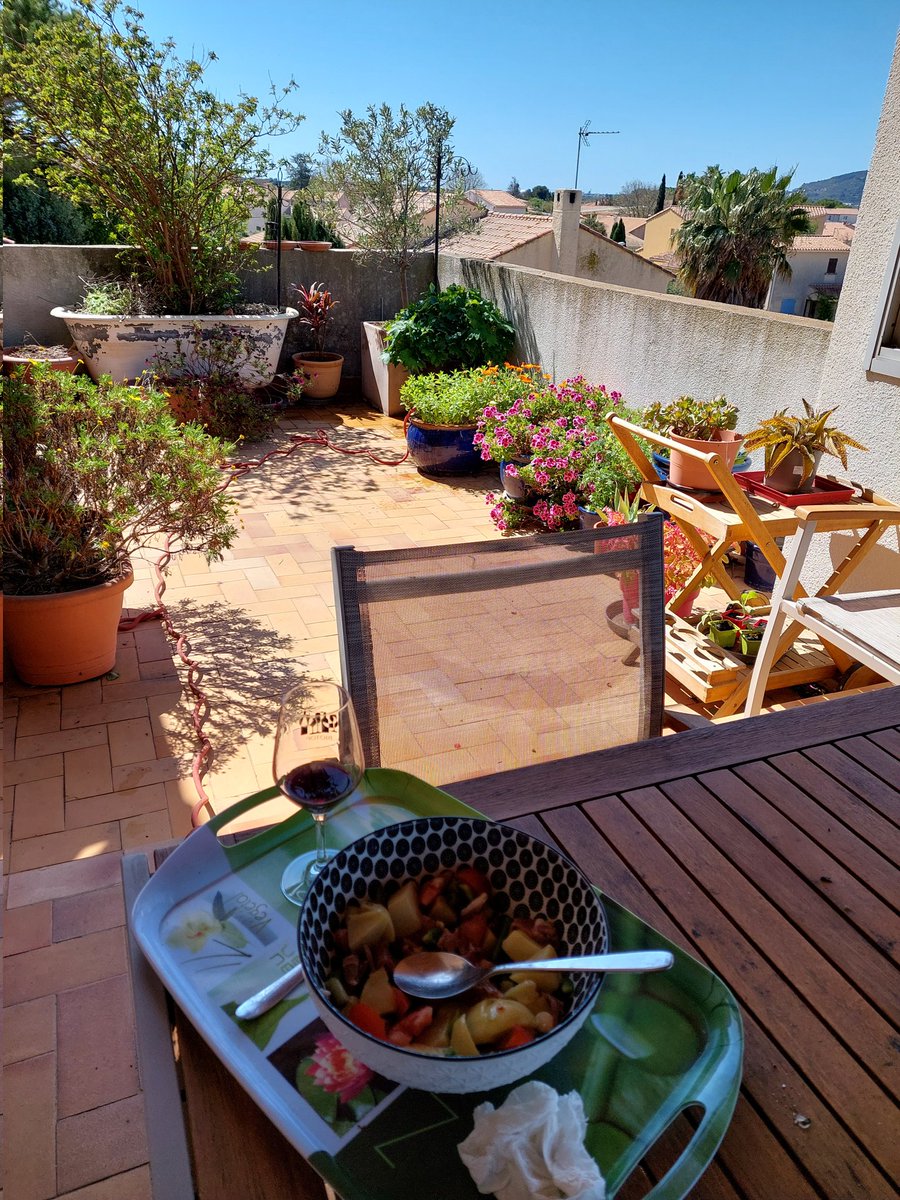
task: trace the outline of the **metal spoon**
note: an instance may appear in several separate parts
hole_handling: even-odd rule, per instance
[[[438,951],[421,951],[407,956],[396,965],[393,972],[393,983],[407,994],[426,999],[444,999],[466,991],[494,974],[524,971],[533,972],[563,972],[582,971],[596,973],[611,971],[649,972],[669,969],[673,963],[673,955],[666,951],[637,951],[540,960],[535,962],[510,962],[483,967],[475,966],[459,955]]]
[[[287,972],[237,1006],[234,1014],[240,1019],[247,1020],[254,1019],[267,1011],[297,987],[304,979],[303,967],[298,964]]]

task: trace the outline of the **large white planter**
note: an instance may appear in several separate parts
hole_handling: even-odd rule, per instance
[[[296,309],[288,308],[282,313],[265,315],[123,316],[89,314],[55,307],[50,314],[65,321],[72,339],[94,379],[108,373],[117,383],[136,379],[149,368],[151,359],[159,352],[174,348],[176,339],[189,336],[195,326],[212,329],[226,326],[244,335],[249,328],[259,340],[261,352],[265,354],[267,374],[245,370],[242,377],[253,386],[263,386],[271,382],[276,373],[288,322],[299,315]]]
[[[403,411],[400,401],[400,389],[410,373],[401,365],[383,363],[381,356],[384,346],[384,322],[363,322],[361,333],[361,367],[363,396],[372,407],[391,417],[402,417]]]

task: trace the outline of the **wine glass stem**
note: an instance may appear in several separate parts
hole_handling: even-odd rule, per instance
[[[311,814],[315,823],[316,843],[316,859],[312,870],[317,874],[325,866],[328,860],[328,855],[326,850],[325,833],[325,825],[327,814],[323,812],[315,812]]]

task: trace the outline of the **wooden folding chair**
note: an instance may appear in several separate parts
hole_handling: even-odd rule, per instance
[[[773,594],[771,612],[752,674],[745,713],[753,716],[760,711],[771,669],[784,647],[792,642],[798,630],[805,627],[891,683],[900,684],[900,590],[835,594],[887,527],[900,524],[900,506],[881,505],[862,515],[857,505],[802,506],[796,510],[800,530],[783,573]],[[797,596],[800,577],[815,534],[861,529],[866,530],[835,570],[831,578],[815,597]]]

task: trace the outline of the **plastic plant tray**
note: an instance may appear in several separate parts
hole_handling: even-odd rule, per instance
[[[740,486],[754,494],[788,507],[830,503],[843,503],[852,499],[855,493],[853,486],[843,484],[825,477],[815,476],[812,491],[788,494],[781,492],[764,484],[764,472],[745,472],[735,477]]]
[[[396,1200],[397,1195],[431,1196],[439,1179],[441,1197],[476,1200],[479,1194],[455,1147],[472,1129],[472,1110],[487,1097],[499,1105],[515,1084],[487,1093],[447,1096],[405,1089],[362,1069],[345,1077],[342,1091],[328,1090],[324,1068],[333,1042],[302,987],[257,1021],[241,1022],[233,1016],[236,1003],[297,962],[296,934],[297,910],[281,896],[279,881],[286,862],[313,843],[312,821],[303,811],[249,839],[225,846],[217,835],[224,826],[276,794],[274,787],[240,802],[194,832],[164,861],[136,899],[131,919],[137,942],[173,997],[217,1055],[290,1142],[346,1200]],[[687,1195],[714,1155],[729,1124],[740,1086],[743,1046],[741,1018],[734,996],[716,975],[604,894],[613,949],[667,948],[675,954],[674,968],[661,974],[606,976],[591,1018],[571,1043],[535,1075],[563,1093],[578,1089],[588,1118],[587,1147],[597,1160],[612,1198],[648,1149],[684,1109],[696,1105],[703,1111],[686,1148],[648,1195],[656,1200],[676,1200]],[[369,769],[356,793],[329,817],[330,840],[348,843],[366,832],[415,816],[480,814],[411,775],[390,769]]]

